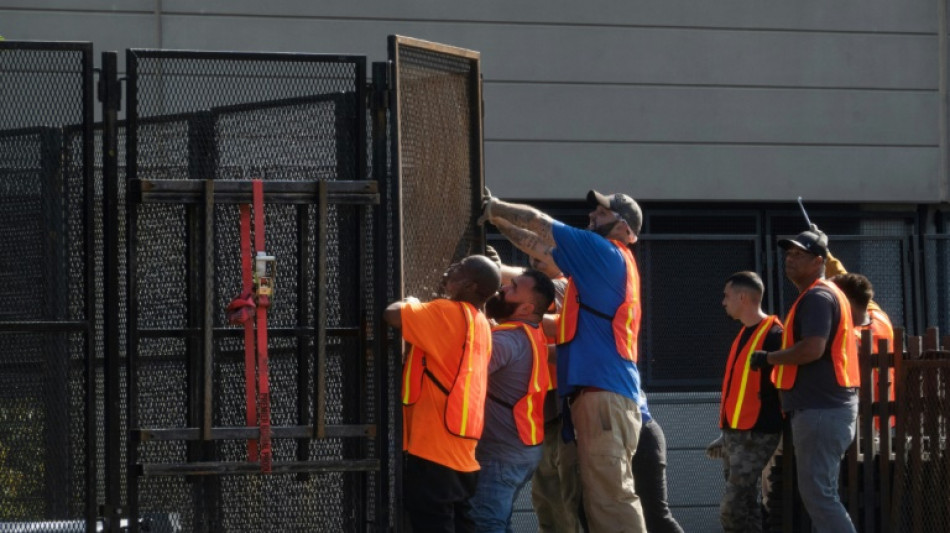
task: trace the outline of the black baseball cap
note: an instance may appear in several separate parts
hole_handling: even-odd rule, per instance
[[[593,208],[599,205],[619,214],[626,222],[635,235],[639,235],[642,225],[642,212],[637,202],[625,194],[617,193],[607,196],[600,193],[594,190],[590,190],[587,195],[587,201]]]
[[[782,239],[777,242],[782,249],[787,250],[791,247],[795,247],[815,255],[825,258],[828,254],[828,238],[826,234],[816,228],[802,232],[792,239]]]

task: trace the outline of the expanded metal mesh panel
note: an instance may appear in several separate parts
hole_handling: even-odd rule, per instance
[[[476,198],[481,196],[482,181],[481,170],[480,105],[478,60],[418,46],[401,43],[395,46],[399,169],[401,189],[402,259],[402,275],[404,294],[426,299],[440,293],[441,276],[447,266],[465,256],[480,251],[481,232],[474,223],[478,215]]]
[[[924,257],[926,277],[924,281],[927,308],[926,312],[927,326],[936,326],[942,334],[950,333],[950,235],[941,235],[939,236],[928,236],[925,241]]]
[[[85,244],[89,238],[87,176],[92,147],[90,137],[92,61],[89,43],[34,43],[0,42],[0,232],[3,236],[4,253],[0,255],[0,281],[3,285],[6,304],[0,314],[0,444],[0,533],[17,522],[72,519],[80,528],[87,513],[87,393],[86,366],[90,353],[89,281],[86,276],[92,261]],[[42,326],[29,324],[41,320]]]
[[[74,242],[74,248],[66,245],[66,203],[61,162],[62,150],[62,130],[49,128],[15,132],[0,132],[0,228],[4,228],[4,254],[0,254],[0,280],[4,285],[8,303],[0,313],[0,318],[10,320],[51,320],[67,318],[67,286],[69,282],[67,257],[82,241]],[[78,304],[80,314],[73,314],[71,318],[81,318],[83,298],[73,300]],[[83,214],[81,194],[77,199],[78,214]],[[81,219],[78,226],[80,233],[83,228]],[[78,186],[82,186],[81,172]]]
[[[275,54],[235,54],[133,51],[130,71],[138,105],[130,118],[134,177],[141,179],[264,180],[265,251],[277,257],[276,287],[268,313],[268,345],[272,427],[313,425],[318,382],[325,386],[327,425],[373,423],[373,390],[365,387],[374,377],[363,355],[362,324],[367,321],[364,295],[375,287],[362,250],[372,242],[365,208],[331,203],[323,214],[316,205],[286,205],[267,184],[273,180],[314,182],[363,179],[364,157],[363,58]],[[200,384],[205,247],[213,260],[212,305],[214,329],[212,424],[216,427],[246,426],[245,355],[242,328],[227,324],[226,305],[242,291],[239,206],[223,203],[213,206],[213,227],[205,229],[202,205],[184,201],[180,204],[137,204],[134,248],[137,346],[135,350],[137,427],[178,428],[199,426],[201,406]],[[176,513],[184,530],[249,531],[347,530],[373,509],[359,487],[370,478],[364,474],[312,473],[301,477],[294,474],[203,476],[188,481],[177,477],[142,477],[137,488],[140,513]],[[198,460],[237,463],[249,460],[245,440],[219,440],[205,445],[183,441],[152,441],[139,444],[137,462],[155,466],[183,464]],[[273,462],[348,460],[369,457],[364,446],[339,438],[303,440],[273,439]],[[319,376],[315,367],[317,321],[322,312],[328,329],[325,373]],[[165,336],[143,336],[149,329],[172,330]],[[326,291],[325,308],[317,307],[318,291]],[[213,229],[214,241],[204,244],[206,230]],[[318,270],[319,255],[325,255],[325,270]]]
[[[83,87],[84,69],[92,67],[85,64],[87,51],[91,54],[91,47],[78,43],[20,43],[12,42],[0,42],[0,72],[2,76],[0,87],[0,131],[40,126],[59,127],[82,122],[86,103]]]
[[[735,322],[725,315],[721,305],[724,280],[733,272],[752,269],[756,263],[756,246],[752,240],[731,240],[725,237],[721,240],[661,240],[663,236],[652,236],[649,240],[643,239],[637,245],[641,276],[643,321],[641,327],[640,360],[650,381],[658,385],[689,385],[693,387],[717,387],[720,383],[729,348],[738,328]]]
[[[906,374],[905,391],[898,404],[898,416],[904,419],[907,436],[907,448],[904,457],[898,457],[897,461],[902,463],[897,469],[894,481],[894,489],[897,494],[895,505],[898,527],[892,530],[901,532],[950,531],[950,450],[950,361],[943,360],[939,364],[935,361],[905,363]]]
[[[5,493],[0,501],[0,520],[37,520],[49,518],[82,517],[84,504],[85,440],[83,358],[71,363],[71,347],[79,335],[24,333],[0,334],[0,353],[4,354],[0,375],[0,478]]]

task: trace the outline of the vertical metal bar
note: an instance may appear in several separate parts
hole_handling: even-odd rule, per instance
[[[209,210],[208,203],[213,201],[213,188],[211,196],[206,196],[204,204],[190,204],[185,206],[186,220],[186,279],[187,286],[185,290],[188,327],[201,333],[201,337],[191,334],[186,342],[188,416],[189,424],[201,428],[201,442],[189,442],[189,461],[213,460],[215,449],[210,432],[213,416],[211,397],[213,390],[213,361],[206,362],[206,339],[214,329],[205,327],[205,323],[211,316],[205,303],[205,289],[213,285],[213,262],[209,262],[208,254],[213,252],[213,240],[207,240],[213,230],[213,204]],[[215,176],[216,148],[215,142],[214,115],[210,112],[198,112],[188,118],[188,174],[190,179],[209,181]],[[193,486],[199,518],[196,522],[196,531],[209,531],[216,522],[217,480],[212,476],[206,476]],[[207,351],[208,356],[213,350],[213,338],[212,349]]]
[[[297,278],[297,327],[306,328],[312,306],[311,293],[307,289],[311,280],[311,245],[310,228],[311,222],[310,205],[297,206],[298,255],[297,260],[298,265]],[[311,386],[315,382],[311,358],[310,337],[299,334],[296,339],[297,381],[297,416],[299,425],[306,425],[310,422],[309,397]],[[296,455],[298,461],[306,461],[309,457],[309,449],[310,439],[296,439]],[[298,481],[305,481],[310,476],[302,473],[297,475]]]
[[[327,355],[326,344],[327,297],[326,282],[327,228],[327,208],[328,204],[326,182],[322,181],[318,185],[317,228],[318,233],[317,242],[316,288],[317,292],[316,313],[316,335],[315,344],[317,360],[316,367],[313,437],[321,440],[326,437],[326,359]]]
[[[405,290],[404,269],[403,230],[402,175],[401,138],[400,73],[401,60],[396,36],[391,35],[388,42],[389,72],[389,108],[391,156],[389,160],[390,171],[386,176],[389,183],[384,189],[389,191],[390,197],[386,205],[392,210],[389,222],[391,226],[392,274],[394,283],[392,296],[396,299],[402,299]],[[397,454],[394,467],[394,484],[395,488],[393,521],[397,526],[401,525],[403,518],[403,463],[401,454]],[[404,430],[401,410],[397,410],[393,426],[393,441],[401,444]],[[398,338],[393,341],[397,346],[402,346]]]
[[[484,164],[483,118],[482,95],[483,80],[480,65],[480,59],[471,59],[472,69],[470,76],[470,123],[472,129],[470,133],[470,143],[472,171],[472,200],[471,219],[469,223],[473,230],[474,250],[470,246],[469,253],[479,252],[484,253],[486,245],[486,234],[484,225],[480,225],[476,222],[480,215],[482,197],[485,185]]]
[[[372,115],[372,138],[373,162],[372,175],[379,185],[380,203],[373,212],[373,276],[374,304],[373,315],[375,348],[374,369],[378,385],[374,399],[377,416],[377,429],[375,442],[380,462],[380,469],[376,485],[376,532],[383,533],[389,530],[390,514],[390,490],[389,475],[393,459],[398,458],[397,439],[388,439],[390,422],[389,411],[395,396],[389,376],[389,362],[390,344],[387,337],[388,329],[381,317],[388,302],[389,292],[388,245],[388,209],[391,204],[389,162],[387,113],[389,89],[389,63],[377,62],[372,65],[373,86]]]
[[[138,340],[137,322],[138,316],[138,286],[136,274],[137,264],[136,258],[138,206],[132,203],[127,195],[126,200],[126,240],[125,251],[127,258],[126,264],[127,296],[126,336],[127,340],[126,353],[126,383],[128,407],[128,427],[135,428],[139,427],[137,400],[137,368]],[[137,175],[137,73],[138,59],[132,50],[126,50],[126,70],[127,74],[126,89],[127,112],[126,117],[126,172],[127,180],[135,179]],[[139,532],[138,519],[138,443],[130,437],[127,441],[127,499],[129,526],[129,532],[135,533]]]
[[[68,262],[66,257],[67,227],[65,218],[65,193],[63,170],[64,136],[61,128],[44,128],[40,134],[40,183],[46,246],[43,252],[43,312],[45,319],[54,321],[65,319],[67,306],[65,299],[67,292]],[[69,484],[65,482],[69,473],[68,441],[68,422],[69,418],[68,395],[68,341],[63,334],[49,335],[48,351],[42,365],[46,386],[43,393],[45,414],[53,423],[45,430],[44,457],[44,498],[47,516],[58,517],[67,517]],[[87,248],[87,258],[92,254]]]
[[[118,531],[121,512],[121,458],[120,449],[122,436],[120,394],[120,306],[119,283],[120,278],[119,195],[118,152],[118,114],[121,92],[118,80],[117,57],[116,52],[102,52],[101,94],[103,123],[102,144],[102,159],[103,199],[102,218],[103,244],[103,284],[104,394],[103,403],[104,415],[105,501],[103,517],[110,531]],[[95,189],[88,189],[90,194]]]
[[[214,325],[214,221],[214,179],[205,179],[205,193],[203,235],[204,252],[203,261],[203,295],[201,299],[203,304],[202,337],[202,400],[201,439],[207,441],[212,440],[211,433],[213,422],[213,405],[214,343],[213,335]]]
[[[95,340],[98,327],[96,316],[95,263],[94,245],[95,239],[95,201],[94,188],[95,184],[94,123],[95,115],[94,68],[93,47],[91,43],[83,45],[82,60],[83,84],[82,157],[84,192],[84,230],[83,234],[84,248],[87,252],[83,270],[85,292],[84,296],[85,310],[85,319],[88,325],[84,334],[85,384],[86,394],[84,404],[86,428],[85,459],[86,471],[85,488],[86,492],[85,511],[86,525],[87,529],[94,528],[97,515],[98,476],[96,438],[98,428],[95,405],[96,395],[96,353]]]

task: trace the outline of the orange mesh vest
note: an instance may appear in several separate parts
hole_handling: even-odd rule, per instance
[[[855,327],[855,334],[859,347],[861,342],[861,335],[864,330],[870,330],[872,337],[871,354],[879,354],[879,340],[887,340],[887,351],[891,351],[893,347],[894,334],[892,324],[889,318],[878,305],[872,302],[868,307],[868,313],[870,317],[869,325]],[[872,372],[873,392],[873,401],[879,401],[880,395],[880,388],[878,384],[879,371],[875,368]],[[888,396],[891,401],[896,400],[895,387],[894,368],[892,367],[888,372],[890,387]],[[875,428],[879,429],[880,423],[879,419],[875,417]],[[890,419],[891,426],[896,422],[893,415]]]
[[[744,346],[740,347],[739,342],[747,328],[743,327],[733,342],[726,367],[728,370],[723,380],[720,416],[720,426],[741,430],[751,429],[757,421],[761,408],[760,392],[761,378],[760,371],[750,369],[749,358],[754,351],[761,350],[770,329],[775,325],[782,326],[781,321],[773,315],[762,320]]]
[[[576,333],[578,314],[581,307],[597,316],[611,321],[617,351],[623,359],[636,362],[638,354],[637,341],[641,314],[639,296],[639,274],[634,257],[626,245],[614,240],[610,240],[622,254],[626,268],[626,284],[624,301],[617,309],[612,317],[585,305],[581,302],[573,282],[569,277],[561,313],[557,325],[557,344],[565,344],[573,340]]]
[[[782,342],[782,350],[794,345],[793,332],[793,327],[796,311],[802,297],[809,291],[820,284],[832,292],[839,306],[840,316],[830,340],[831,344],[831,354],[834,370],[838,384],[843,387],[860,387],[859,365],[857,359],[857,345],[853,332],[853,325],[849,302],[839,288],[833,284],[822,279],[818,279],[803,292],[799,296],[793,304],[786,319]],[[772,380],[778,390],[787,390],[792,388],[797,374],[797,365],[775,365],[772,372]]]
[[[490,395],[492,400],[511,409],[521,441],[526,445],[536,445],[542,443],[544,436],[544,398],[547,391],[549,380],[547,358],[547,346],[544,334],[540,327],[533,327],[522,322],[505,322],[495,327],[491,331],[503,331],[521,328],[526,335],[531,346],[532,358],[532,369],[526,393],[513,406]]]
[[[402,404],[411,405],[418,401],[421,391],[423,378],[427,376],[447,397],[444,419],[446,429],[451,433],[460,437],[477,439],[481,436],[484,425],[484,405],[487,389],[487,370],[491,348],[490,326],[484,316],[478,321],[479,313],[474,306],[466,302],[459,302],[466,320],[466,334],[459,358],[458,371],[455,376],[436,377],[426,366],[426,353],[412,346],[404,364],[402,379]],[[451,383],[451,388],[445,386],[444,383]]]

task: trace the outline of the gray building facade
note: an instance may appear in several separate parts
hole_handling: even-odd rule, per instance
[[[864,0],[829,3],[812,0],[791,3],[598,1],[471,2],[418,0],[394,2],[208,0],[94,0],[78,3],[67,0],[5,0],[0,3],[0,34],[9,40],[93,40],[97,51],[148,48],[366,54],[372,60],[384,59],[386,34],[403,34],[481,51],[484,75],[486,182],[498,196],[528,199],[576,199],[591,185],[604,190],[624,190],[643,200],[786,201],[802,196],[813,202],[944,203],[950,200],[947,163],[947,2]]]

